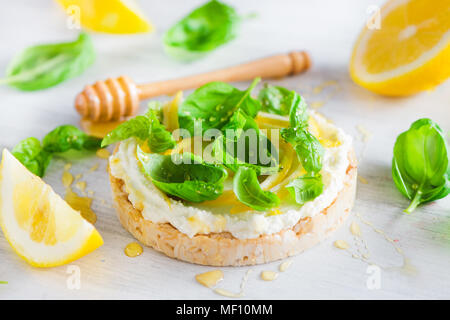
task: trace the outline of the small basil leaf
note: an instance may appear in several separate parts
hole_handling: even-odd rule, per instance
[[[233,180],[233,190],[235,194],[239,201],[252,208],[258,211],[263,211],[275,207],[279,206],[280,200],[277,195],[269,191],[262,190],[258,180],[256,172],[252,168],[244,167],[239,167],[239,168]]]
[[[236,35],[237,28],[240,20],[234,9],[222,2],[213,0],[208,2],[190,13],[185,17],[170,28],[165,34],[163,40],[166,52],[173,57],[182,60],[192,60],[198,58],[233,39]]]
[[[248,116],[254,118],[260,109],[260,102],[251,97],[251,92],[256,85],[261,80],[257,77],[246,91],[241,91],[226,83],[220,82],[211,82],[197,89],[185,99],[179,109],[179,123],[180,127],[189,131],[192,136],[200,134],[196,132],[195,127],[197,121],[201,122],[202,126],[202,134],[207,130],[213,128],[220,129],[225,125],[236,110],[240,109],[245,112]]]
[[[40,45],[29,47],[13,59],[7,71],[6,78],[1,81],[6,83],[19,89],[28,91],[44,89],[55,85],[68,79],[79,75],[87,69],[95,60],[95,52],[89,36],[85,33],[81,33],[76,41],[72,42]]]
[[[286,187],[291,194],[295,199],[298,204],[302,205],[307,202],[313,200],[323,192],[324,185],[322,181],[322,177],[319,175],[311,176],[313,175],[306,175],[295,179],[289,183]]]
[[[40,177],[44,175],[46,169],[52,157],[51,153],[44,151],[39,140],[33,137],[31,137],[21,141],[13,148],[12,153],[27,169],[36,175]]]
[[[305,101],[302,97],[295,93],[292,98],[291,108],[289,113],[290,125],[291,127],[295,128],[299,128],[306,129],[308,126],[308,121],[309,117],[307,111],[307,106]]]
[[[56,128],[50,132],[44,137],[43,142],[43,147],[45,151],[52,153],[58,153],[65,152],[72,149],[77,150],[95,150],[100,148],[102,140],[98,138],[90,136],[85,133],[76,127],[72,125],[63,125]]]
[[[424,118],[414,122],[409,129],[398,136],[394,148],[394,155],[392,165],[392,173],[394,182],[397,187],[411,202],[409,206],[404,212],[411,213],[419,204],[440,199],[448,195],[450,191],[449,172],[450,174],[448,148],[446,140],[442,131],[438,125],[430,119]]]
[[[224,167],[204,163],[199,159],[190,153],[183,153],[182,158],[179,164],[174,162],[171,155],[148,154],[138,148],[137,155],[146,176],[161,190],[166,193],[188,201],[197,202],[216,199],[223,193],[223,183],[227,176],[227,172]]]
[[[147,143],[151,151],[155,153],[160,153],[172,148],[175,147],[176,143],[172,136],[170,132],[166,130],[165,126],[160,123],[157,117],[157,113],[154,109],[150,109],[146,114],[146,115],[150,122],[148,137]]]
[[[291,91],[283,87],[279,86],[273,86],[265,84],[264,88],[260,90],[258,97],[261,103],[263,111],[280,115],[288,115],[293,105],[298,99],[298,95],[295,91]]]
[[[144,141],[148,138],[150,127],[150,122],[147,116],[137,116],[121,124],[113,130],[106,135],[102,140],[101,147],[104,147],[117,142],[128,139],[128,138],[135,137],[143,141]]]
[[[309,173],[318,173],[322,168],[322,160],[324,153],[324,148],[320,143],[315,136],[305,129],[296,129],[291,127],[289,128],[282,128],[281,133],[282,138],[288,142],[293,146],[296,151],[297,155],[303,166],[305,170]]]

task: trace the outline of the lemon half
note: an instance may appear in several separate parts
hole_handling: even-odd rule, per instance
[[[378,25],[376,14],[371,24],[363,29],[354,47],[350,67],[350,75],[356,83],[376,93],[391,96],[404,96],[414,94],[424,90],[431,89],[445,80],[450,76],[450,0],[390,0],[381,8]]]
[[[80,213],[73,209],[44,182],[25,168],[8,150],[4,149],[0,170],[0,225],[6,238],[16,253],[32,265],[38,267],[51,267],[65,264],[81,257],[93,251],[103,244],[102,238],[93,225],[81,217]]]

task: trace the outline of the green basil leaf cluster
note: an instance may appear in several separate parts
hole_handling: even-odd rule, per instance
[[[106,135],[102,142],[102,147],[133,137],[137,138],[142,141],[146,141],[151,151],[157,153],[161,153],[174,147],[176,143],[170,132],[166,130],[165,126],[161,124],[157,116],[157,110],[150,107],[146,114],[144,115],[137,116],[121,124]]]
[[[262,106],[259,101],[251,97],[251,92],[260,80],[260,78],[256,78],[247,90],[242,91],[229,84],[222,82],[212,82],[204,85],[196,90],[185,99],[181,105],[178,112],[180,128],[187,129],[192,136],[202,134],[207,130],[212,128],[217,129],[221,129],[229,120],[235,111],[240,109],[253,119],[255,117]],[[199,124],[195,122],[202,122],[202,132],[196,132],[195,126]]]
[[[289,115],[290,127],[281,129],[281,135],[283,139],[291,144],[295,150],[299,160],[307,173],[303,176],[295,179],[289,183],[286,187],[294,197],[297,203],[302,205],[306,202],[314,199],[322,193],[324,187],[320,173],[322,166],[324,151],[323,147],[315,136],[308,131],[308,117],[305,100],[295,92]]]
[[[228,168],[235,172],[242,166],[246,166],[254,169],[258,175],[274,173],[278,171],[278,155],[275,148],[267,137],[261,133],[255,120],[247,115],[241,110],[237,110],[230,119],[228,123],[222,128],[222,135],[215,140],[213,146],[213,151],[218,162],[222,163]],[[244,146],[245,150],[241,150]],[[276,153],[273,156],[272,152]]]
[[[261,103],[263,111],[280,115],[288,115],[292,108],[297,102],[299,96],[295,91],[291,91],[283,87],[279,86],[273,86],[265,84],[264,88],[260,90],[258,98]]]
[[[308,131],[308,116],[305,103],[303,98],[296,94],[297,96],[289,114],[290,122],[290,127],[281,129],[281,134],[282,138],[293,146],[302,165],[307,172],[311,174],[318,174],[322,167],[324,149],[315,136]]]
[[[235,194],[239,201],[254,209],[258,211],[263,211],[275,207],[279,206],[280,200],[277,195],[269,191],[264,191],[261,187],[258,180],[257,175],[254,169],[243,166],[240,166],[236,174],[233,179],[233,190]]]
[[[221,166],[205,163],[199,158],[190,153],[183,153],[178,164],[173,160],[171,155],[149,154],[145,153],[138,147],[137,154],[144,172],[159,189],[166,193],[191,202],[199,202],[216,199],[223,193],[223,183],[227,176],[227,172],[225,168]]]
[[[165,34],[163,38],[163,42],[167,53],[176,59],[185,60],[192,60],[200,57],[233,39],[236,35],[240,19],[234,8],[222,2],[216,0],[212,0],[193,11],[170,28]]]
[[[37,138],[31,137],[23,140],[13,148],[12,153],[28,170],[40,177],[44,175],[50,161],[55,153],[62,153],[71,150],[85,150],[87,151],[99,149],[101,144],[101,139],[94,137],[88,135],[79,129],[72,125],[63,125],[56,128],[47,134],[42,141],[42,144]]]
[[[89,36],[85,33],[81,33],[76,41],[72,42],[40,45],[29,47],[13,59],[7,70],[6,78],[1,80],[0,83],[6,83],[19,89],[27,91],[38,90],[44,89],[55,85],[68,79],[79,75],[87,69],[95,61],[95,53],[94,48]]]
[[[446,197],[450,192],[450,176],[449,155],[447,143],[444,135],[440,127],[430,119],[424,118],[414,122],[409,129],[398,136],[394,148],[394,154],[392,164],[392,173],[395,184],[402,194],[412,201],[405,212],[410,213],[420,204],[440,199]]]

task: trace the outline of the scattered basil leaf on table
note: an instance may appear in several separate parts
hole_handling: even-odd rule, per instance
[[[53,154],[44,151],[40,141],[37,138],[31,137],[25,139],[20,142],[13,148],[12,153],[29,171],[40,177],[44,175],[45,171],[49,164]]]
[[[187,61],[196,59],[224,44],[231,40],[235,37],[240,20],[234,8],[222,2],[216,0],[212,0],[201,6],[190,13],[170,28],[165,34],[163,38],[164,47],[167,53],[174,58]]]
[[[45,151],[52,153],[60,153],[65,152],[72,149],[77,150],[96,150],[100,148],[102,139],[97,138],[89,135],[85,133],[76,127],[72,125],[63,125],[56,128],[46,135],[43,140],[43,147]]]
[[[223,183],[227,176],[227,170],[221,166],[204,163],[202,160],[190,153],[182,153],[180,163],[174,162],[171,155],[149,154],[145,153],[138,147],[137,154],[144,172],[159,189],[166,193],[188,201],[198,202],[217,199],[223,192]]]
[[[79,75],[87,69],[95,60],[95,53],[94,48],[89,36],[85,33],[81,33],[78,38],[73,42],[40,45],[29,47],[13,59],[8,68],[5,79],[0,80],[0,83],[6,83],[21,90],[28,91],[44,89],[55,85],[68,79]]]
[[[324,185],[322,181],[322,177],[319,175],[305,175],[295,179],[289,183],[286,187],[291,194],[295,199],[297,203],[302,205],[309,201],[313,200],[323,192]]]
[[[269,191],[264,191],[261,187],[257,178],[256,172],[251,168],[250,168],[244,166],[239,168],[236,174],[233,179],[233,190],[235,194],[239,201],[252,208],[258,211],[263,211],[275,207],[279,206],[280,200],[277,195]]]
[[[154,108],[150,108],[145,115],[137,116],[121,124],[105,136],[101,144],[102,147],[133,137],[137,138],[142,141],[146,141],[151,151],[158,153],[163,152],[174,147],[176,144],[170,132],[166,130],[165,126],[161,124],[157,116],[158,110]]]
[[[195,121],[201,121],[202,127],[201,135],[207,130],[212,128],[221,129],[228,121],[234,112],[239,109],[243,110],[249,117],[255,118],[261,106],[259,101],[251,97],[251,92],[260,80],[260,78],[256,78],[247,90],[242,91],[224,82],[212,82],[204,85],[196,90],[185,99],[181,105],[178,112],[180,128],[188,130],[193,137],[195,134]]]
[[[262,110],[263,111],[280,115],[288,115],[293,105],[297,101],[299,96],[295,91],[291,91],[283,87],[279,86],[273,86],[265,84],[264,88],[260,90],[258,97],[259,101],[261,102]]]
[[[394,148],[394,154],[392,164],[392,173],[395,184],[402,194],[412,201],[405,211],[407,213],[411,213],[419,204],[428,202],[446,197],[450,192],[450,176],[449,155],[447,143],[444,135],[441,129],[436,123],[429,119],[423,118],[414,122],[409,129],[398,136]]]
[[[72,149],[81,151],[82,149],[87,151],[100,149],[101,139],[94,137],[88,135],[79,129],[72,125],[62,125],[49,132],[44,138],[42,144],[37,138],[31,137],[23,140],[13,148],[12,153],[28,170],[40,177],[43,177],[52,157],[56,153],[62,153]]]

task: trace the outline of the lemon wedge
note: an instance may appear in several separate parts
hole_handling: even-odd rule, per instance
[[[135,1],[129,0],[56,0],[74,20],[86,28],[94,31],[110,33],[120,33],[124,34],[148,32],[154,28],[151,25],[140,11]]]
[[[45,183],[41,179],[30,172],[8,151],[4,148],[0,170],[0,224],[5,236],[17,254],[34,267],[50,267],[62,265],[77,259],[93,251],[103,244],[103,239],[92,224],[83,219],[79,213],[73,209]]]
[[[432,89],[450,76],[450,5],[450,0],[435,0],[431,2],[427,0],[389,0],[381,9],[378,24],[376,18],[363,29],[354,47],[350,65],[350,75],[356,83],[376,93],[391,96],[404,96],[414,94],[423,90]]]

